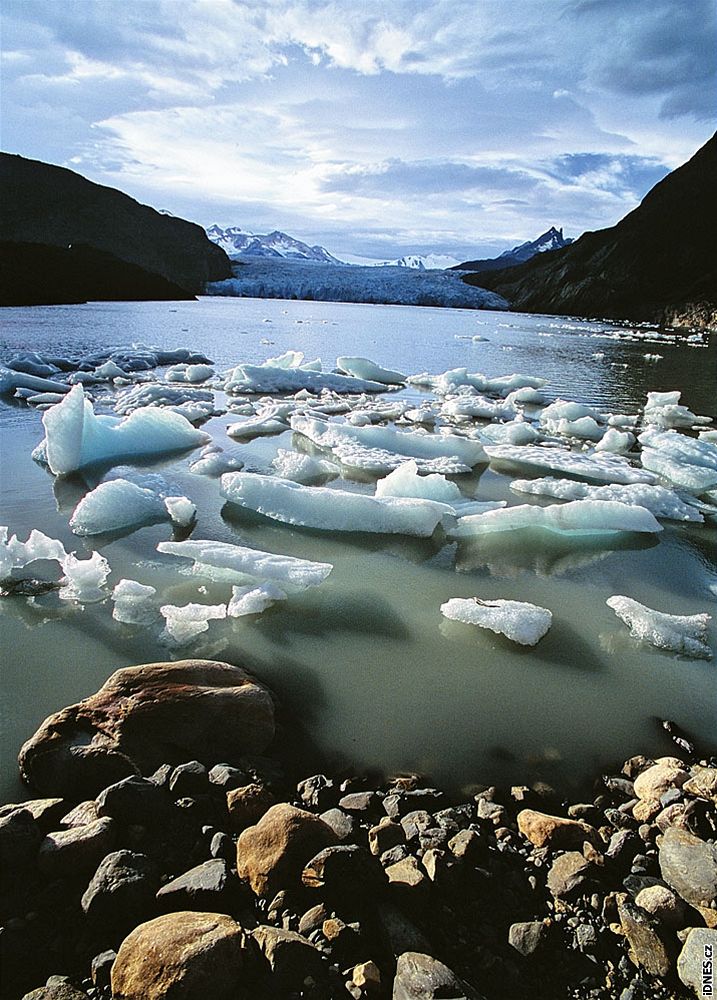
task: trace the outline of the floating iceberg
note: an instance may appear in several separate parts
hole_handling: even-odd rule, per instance
[[[528,471],[553,472],[565,474],[578,478],[599,483],[655,483],[656,477],[648,472],[632,467],[627,460],[619,456],[601,453],[585,454],[554,447],[497,445],[485,447],[492,465]]]
[[[193,603],[182,606],[170,605],[164,605],[160,607],[160,612],[166,621],[163,637],[173,645],[182,645],[188,643],[198,635],[208,630],[210,620],[221,620],[227,618],[227,604],[207,605]]]
[[[456,527],[447,531],[451,538],[469,538],[479,535],[526,528],[539,528],[554,532],[586,535],[617,532],[643,532],[652,533],[662,531],[662,527],[648,509],[615,501],[587,499],[541,507],[527,504],[461,517]]]
[[[610,500],[630,505],[643,507],[652,512],[655,516],[675,520],[694,522],[702,522],[704,518],[697,507],[682,500],[671,490],[658,485],[642,484],[609,485],[597,486],[564,479],[545,478],[530,480],[514,480],[510,485],[511,489],[526,494],[549,496],[568,501],[588,499],[593,500]]]
[[[530,423],[523,419],[516,419],[506,423],[494,424],[480,428],[478,435],[484,444],[507,444],[520,446],[534,443],[540,439],[541,435]]]
[[[342,375],[295,368],[286,368],[245,364],[237,366],[226,375],[224,387],[227,394],[292,393],[304,389],[317,394],[326,389],[333,391],[349,393],[376,392],[386,392],[387,386],[383,383]]]
[[[239,584],[273,583],[286,592],[296,592],[321,584],[333,569],[332,564],[315,562],[285,555],[271,553],[245,546],[216,541],[195,539],[176,542],[160,542],[156,548],[160,552],[191,560],[194,564],[192,572],[220,582]]]
[[[227,427],[227,434],[233,439],[249,439],[259,436],[270,436],[282,433],[290,428],[285,421],[269,415],[248,418],[236,421]]]
[[[212,366],[204,364],[196,364],[192,365],[180,364],[169,368],[166,373],[166,379],[170,382],[177,382],[194,384],[204,382],[213,377],[216,373]]]
[[[221,474],[231,471],[237,471],[243,468],[244,462],[238,456],[227,454],[219,447],[215,445],[210,445],[201,450],[200,457],[189,466],[189,471],[194,474],[218,478]]]
[[[480,373],[469,373],[467,368],[457,368],[445,372],[439,375],[431,375],[427,373],[411,376],[407,379],[408,383],[430,388],[439,394],[449,394],[454,392],[462,386],[468,386],[480,392],[486,392],[505,397],[516,390],[526,388],[538,390],[547,384],[547,379],[516,373],[506,376],[490,378]]]
[[[156,594],[156,589],[148,585],[143,585],[136,581],[127,579],[121,579],[113,590],[111,598],[114,605],[113,612],[113,618],[120,622],[128,624],[147,625],[152,623],[158,616],[158,608],[155,600]]]
[[[700,494],[717,486],[717,445],[707,440],[691,438],[674,430],[660,431],[649,429],[639,436],[642,453],[641,457],[643,466],[689,492]]]
[[[358,378],[390,385],[403,385],[406,381],[406,376],[396,371],[385,369],[367,358],[342,356],[337,358],[337,366],[341,371]]]
[[[278,601],[286,599],[288,595],[284,590],[272,583],[268,583],[255,587],[250,586],[244,587],[234,586],[232,596],[227,608],[228,617],[236,618],[252,614],[259,614]]]
[[[72,553],[68,554],[62,562],[62,568],[65,576],[64,585],[59,592],[59,597],[64,600],[70,600],[85,603],[96,602],[104,599],[106,595],[103,589],[111,570],[108,562],[100,553],[95,551],[88,559],[80,560]]]
[[[214,410],[214,395],[210,389],[200,389],[188,386],[171,385],[157,382],[149,382],[121,392],[117,398],[114,409],[118,414],[125,415],[145,407],[162,407],[173,408],[190,406],[194,409],[198,408],[206,415],[211,415]]]
[[[526,602],[498,599],[490,601],[483,601],[477,598],[467,599],[454,598],[443,604],[440,609],[442,614],[448,619],[485,628],[504,635],[509,639],[519,644],[533,646],[548,632],[552,623],[552,613],[547,609]]]
[[[460,395],[451,398],[442,405],[442,414],[447,417],[469,417],[490,420],[510,420],[516,417],[516,412],[514,408],[504,402],[498,402],[477,394],[475,395]]]
[[[712,616],[708,614],[700,614],[689,616],[672,615],[653,610],[627,597],[618,595],[608,599],[606,603],[628,627],[633,638],[647,642],[659,649],[669,650],[696,658],[712,659],[712,651],[706,641],[707,628]]]
[[[0,526],[0,580],[9,577],[13,569],[20,569],[37,560],[54,560],[61,564],[67,557],[67,553],[63,545],[59,540],[51,538],[37,529],[32,529],[26,541],[21,543],[15,534],[8,539],[8,526]]]
[[[611,452],[617,454],[622,454],[628,452],[634,444],[636,439],[634,435],[627,431],[621,431],[614,427],[609,427],[603,435],[596,445],[596,452]]]
[[[164,498],[163,502],[167,512],[173,523],[180,527],[187,527],[195,520],[197,511],[196,505],[188,498],[184,496],[169,496]]]
[[[229,473],[221,478],[221,494],[231,502],[281,522],[328,531],[342,531],[392,533],[429,537],[446,518],[452,521],[453,509],[448,505],[428,500],[390,497],[375,497],[322,487],[305,487],[293,482],[274,477],[249,473]]]
[[[75,534],[84,536],[116,531],[138,526],[152,524],[166,519],[168,513],[162,498],[151,489],[147,489],[125,479],[119,478],[102,483],[86,494],[76,507],[70,520],[70,528]]]
[[[695,426],[709,424],[713,421],[711,417],[696,415],[685,406],[679,403],[681,391],[672,391],[670,392],[648,392],[644,413],[644,424],[653,424],[665,429],[674,428],[691,428]]]
[[[328,481],[337,478],[339,474],[339,468],[331,462],[308,455],[283,449],[279,449],[271,464],[279,477],[305,485],[309,485]]]
[[[85,399],[82,386],[75,386],[63,401],[44,413],[43,418],[46,436],[41,448],[51,472],[56,475],[65,475],[91,464],[188,449],[210,441],[209,435],[197,430],[183,417],[175,413],[149,407],[137,410],[124,418],[95,414],[91,403]]]
[[[70,388],[66,383],[55,380],[24,373],[0,366],[0,395],[10,393],[19,388],[25,388],[40,392],[53,392],[65,394],[69,392]]]
[[[426,499],[448,504],[457,516],[478,513],[504,507],[507,501],[484,502],[473,500],[464,496],[456,484],[449,481],[442,475],[434,474],[422,476],[418,474],[418,467],[415,461],[408,461],[385,477],[377,481],[375,493],[377,497],[398,497]]]

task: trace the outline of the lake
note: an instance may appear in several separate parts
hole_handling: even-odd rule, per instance
[[[273,522],[224,502],[217,481],[187,471],[196,453],[143,464],[143,471],[159,472],[200,508],[193,537],[234,541],[335,565],[325,584],[275,606],[258,618],[214,622],[192,645],[170,652],[154,631],[113,621],[111,601],[77,607],[34,604],[22,598],[1,599],[3,713],[0,752],[4,801],[22,796],[14,762],[18,749],[46,715],[93,692],[118,666],[171,658],[206,656],[246,665],[271,687],[307,735],[316,755],[334,766],[424,772],[443,785],[542,780],[577,787],[602,766],[637,752],[670,752],[670,744],[653,719],[671,719],[706,743],[717,743],[717,670],[715,663],[681,658],[634,642],[604,601],[619,593],[674,615],[711,611],[717,579],[716,524],[665,524],[658,538],[629,535],[575,542],[537,534],[450,547],[443,536],[423,539],[361,534],[332,535]],[[407,373],[463,367],[494,376],[520,372],[549,379],[545,392],[615,412],[636,412],[650,390],[683,389],[682,401],[698,414],[717,415],[717,343],[712,339],[665,341],[646,329],[514,313],[279,300],[203,298],[190,303],[109,303],[3,309],[0,362],[21,350],[73,355],[138,342],[166,348],[187,347],[211,356],[219,369],[241,362],[258,362],[294,347],[322,360],[329,371],[340,354],[362,355]],[[23,538],[35,526],[82,554],[98,548],[113,567],[110,586],[126,576],[157,587],[165,603],[226,601],[224,588],[177,570],[177,564],[157,554],[156,544],[173,536],[169,524],[149,526],[122,537],[81,539],[69,532],[68,517],[92,480],[56,480],[30,456],[42,436],[41,413],[6,399],[0,402],[2,521]],[[554,626],[536,648],[517,647],[500,636],[443,619],[438,609],[449,597],[526,600],[553,610]],[[482,499],[545,503],[509,491],[510,477],[487,469],[455,479]],[[266,462],[278,447],[291,447],[291,433],[238,447],[250,462]],[[227,447],[227,417],[214,417],[202,427]],[[401,393],[421,400],[431,396],[412,387]],[[371,492],[373,483],[351,482],[347,488]],[[717,650],[714,620],[708,642]]]

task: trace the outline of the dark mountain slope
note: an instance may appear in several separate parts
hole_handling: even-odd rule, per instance
[[[224,252],[209,240],[201,227],[181,219],[160,213],[115,189],[96,184],[67,169],[14,155],[0,153],[0,188],[3,194],[0,209],[0,240],[22,243],[37,243],[66,248],[74,243],[91,247],[159,276],[191,293],[201,292],[206,281],[219,280],[231,275],[230,263]]]
[[[452,270],[466,270],[478,272],[501,270],[518,265],[532,258],[536,255],[562,248],[572,243],[572,239],[564,239],[563,230],[552,227],[536,239],[518,245],[494,258],[470,260],[455,266]]]
[[[692,323],[708,326],[717,314],[717,132],[689,161],[662,180],[646,195],[641,204],[614,227],[586,234],[566,248],[538,256],[517,267],[495,272],[464,276],[465,282],[497,291],[509,301],[513,310],[628,319]]]

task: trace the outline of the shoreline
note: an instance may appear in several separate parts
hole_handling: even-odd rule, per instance
[[[0,843],[3,849],[3,961],[6,996],[36,1000],[135,1000],[177,996],[355,998],[459,996],[504,1000],[525,995],[526,980],[537,998],[689,998],[695,973],[693,950],[717,937],[717,758],[704,755],[674,728],[675,754],[654,760],[636,755],[598,781],[582,803],[547,785],[483,786],[463,798],[428,786],[415,774],[380,783],[356,776],[312,774],[294,786],[278,756],[273,697],[241,669],[210,661],[180,661],[119,670],[94,696],[51,717],[21,751],[21,767],[44,798],[0,808]],[[189,992],[172,993],[181,978]]]

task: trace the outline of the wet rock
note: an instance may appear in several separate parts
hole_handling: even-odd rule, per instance
[[[110,818],[106,817],[82,827],[75,827],[65,830],[52,832],[46,836],[40,845],[38,856],[38,868],[49,879],[58,878],[75,878],[90,874],[114,846],[115,834],[115,822]]]
[[[590,864],[580,852],[568,852],[559,856],[552,864],[547,879],[547,886],[553,896],[557,898],[570,898],[583,894],[590,889],[592,884],[591,877],[596,869]]]
[[[654,885],[641,890],[635,898],[635,903],[647,912],[654,916],[667,926],[677,928],[684,926],[685,916],[685,906],[681,899],[667,887],[660,885]]]
[[[300,989],[307,980],[319,981],[324,977],[324,964],[320,953],[313,944],[295,932],[264,925],[260,925],[250,932],[271,971],[274,984],[279,989]]]
[[[196,912],[179,912],[158,917],[135,928],[122,942],[110,975],[113,1000],[189,1000],[196,997],[205,997],[214,1000],[234,1000],[241,980],[246,944],[245,934],[239,924],[225,914]]]
[[[125,850],[120,850],[107,855],[99,865],[81,899],[81,905],[84,912],[92,921],[105,927],[125,929],[135,925],[154,914],[154,897],[159,880],[155,866],[145,855]]]
[[[361,791],[347,794],[340,799],[338,803],[339,807],[349,813],[364,814],[374,809],[379,801],[378,797],[375,791]]]
[[[671,826],[665,831],[659,846],[659,864],[663,879],[687,902],[693,905],[709,907],[717,900],[717,847],[700,839],[689,832]]]
[[[469,986],[461,980],[446,966],[429,955],[415,952],[404,952],[398,958],[392,993],[392,1000],[434,1000],[434,998],[449,997],[453,1000],[479,1000],[478,994]]]
[[[681,787],[690,777],[689,773],[681,762],[671,758],[665,758],[640,773],[634,782],[634,792],[639,799],[648,801],[659,800],[661,795],[673,787]]]
[[[209,790],[209,782],[207,769],[200,761],[194,760],[178,765],[171,773],[168,783],[169,790],[175,798],[187,796],[196,796],[206,794]]]
[[[618,913],[621,927],[630,947],[630,956],[635,965],[639,965],[651,975],[664,977],[669,974],[673,964],[670,949],[665,940],[658,921],[639,907],[625,899],[618,902]]]
[[[213,859],[198,865],[162,886],[156,894],[157,901],[163,909],[178,910],[217,911],[223,912],[225,907],[231,903],[231,893],[230,874],[227,862],[220,859]]]
[[[357,845],[337,845],[327,847],[314,856],[304,868],[301,874],[301,880],[304,886],[311,889],[317,889],[332,895],[359,897],[377,892],[385,883],[385,875],[379,861],[364,848]]]
[[[537,848],[548,847],[553,850],[559,849],[568,850],[581,847],[584,841],[592,842],[598,848],[603,845],[596,830],[583,821],[554,816],[526,808],[520,812],[517,817],[519,831]]]
[[[275,797],[270,790],[258,783],[251,783],[229,791],[226,798],[232,830],[239,833],[248,827],[257,823],[261,818],[276,801]]]
[[[209,660],[187,660],[129,667],[116,671],[94,695],[49,717],[20,751],[19,761],[22,777],[31,786],[45,793],[85,799],[123,778],[141,772],[150,773],[166,761],[168,747],[172,749],[178,762],[193,757],[213,764],[217,758],[231,759],[247,752],[262,752],[274,736],[274,709],[271,694],[240,667]]]
[[[237,869],[240,877],[249,881],[252,889],[256,895],[273,897],[281,888],[291,888],[299,882],[302,870],[309,860],[322,849],[336,843],[336,835],[318,816],[284,803],[280,803],[270,808],[257,824],[242,832],[237,843]]]
[[[688,935],[677,960],[677,974],[684,985],[691,987],[699,998],[709,997],[714,992],[715,970],[717,963],[717,930],[705,928],[693,928]],[[711,987],[710,993],[706,990],[705,986]]]
[[[541,921],[514,922],[509,928],[508,939],[510,946],[526,957],[532,955],[546,940],[549,929],[546,924]]]
[[[333,830],[339,840],[345,840],[352,836],[355,826],[355,822],[354,817],[348,814],[339,808],[332,808],[320,814],[320,818]]]

